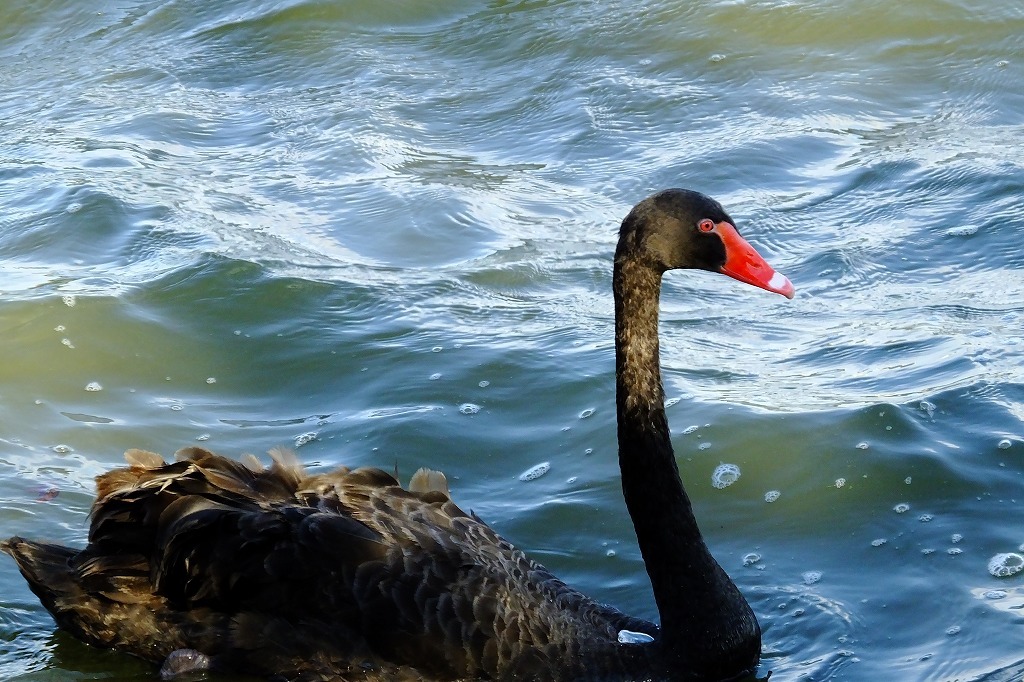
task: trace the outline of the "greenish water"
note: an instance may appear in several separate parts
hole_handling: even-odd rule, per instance
[[[749,598],[765,629],[763,671],[776,680],[1019,680],[1024,674],[1024,573],[997,579],[987,562],[1024,544],[1024,8],[997,0],[603,2],[132,1],[0,3],[0,531],[82,544],[95,475],[117,464],[130,446],[164,452],[198,442],[223,453],[261,452],[286,443],[310,466],[374,464],[408,474],[423,464],[448,472],[456,498],[575,586],[642,617],[657,616],[620,493],[615,458],[610,264],[618,223],[632,204],[661,187],[690,186],[722,200],[750,241],[798,287],[793,302],[705,273],[673,273],[663,296],[662,361],[680,467],[712,550]],[[148,665],[79,644],[58,631],[5,557],[0,563],[0,678],[14,680],[153,679]],[[740,480],[724,490],[711,486],[712,471],[722,462],[740,466]],[[551,471],[527,483],[518,475],[543,461]]]

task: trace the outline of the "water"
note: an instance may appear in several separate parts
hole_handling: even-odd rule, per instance
[[[751,242],[798,287],[793,302],[706,273],[672,273],[663,296],[663,364],[679,463],[713,551],[748,596],[765,630],[763,672],[778,680],[1014,680],[1024,675],[1024,574],[993,577],[988,561],[1024,544],[1024,150],[1024,9],[996,0],[801,2],[354,2],[49,1],[0,4],[0,517],[3,533],[81,544],[95,475],[117,464],[129,446],[164,452],[195,443],[234,455],[292,444],[310,466],[375,464],[408,476],[423,464],[446,471],[456,498],[575,586],[642,617],[657,615],[619,491],[615,456],[610,263],[618,223],[634,202],[662,187],[689,186],[722,200]],[[0,561],[0,679],[153,679],[149,665],[83,646],[58,631],[7,560]],[[726,490],[711,486],[712,471],[726,461],[744,473]],[[542,461],[551,473],[527,482],[518,477]]]

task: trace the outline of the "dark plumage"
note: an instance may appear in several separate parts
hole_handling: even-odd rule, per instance
[[[30,586],[60,626],[92,645],[116,648],[164,665],[164,675],[205,668],[293,680],[412,679],[622,680],[732,679],[752,673],[759,661],[760,632],[754,613],[705,546],[679,478],[669,439],[658,361],[657,316],[661,274],[668,269],[686,267],[715,270],[791,297],[793,287],[753,253],[717,202],[697,193],[670,189],[641,202],[623,222],[615,263],[617,413],[623,489],[661,614],[661,626],[627,616],[574,591],[451,500],[442,475],[421,469],[407,491],[388,473],[368,468],[307,475],[288,452],[273,453],[273,465],[240,464],[196,447],[183,450],[170,465],[152,453],[128,451],[128,467],[99,476],[87,548],[81,551],[14,538],[0,544],[15,560]],[[649,634],[651,641],[620,642],[621,631]]]

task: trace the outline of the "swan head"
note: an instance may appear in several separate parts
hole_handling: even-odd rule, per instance
[[[685,268],[717,272],[754,286],[791,298],[795,290],[789,279],[774,270],[739,233],[734,221],[717,201],[699,192],[682,189],[668,189],[652,195],[635,206],[622,223],[616,260],[625,257],[638,258],[662,271]]]

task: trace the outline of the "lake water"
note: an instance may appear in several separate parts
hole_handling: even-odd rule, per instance
[[[11,0],[0,5],[0,532],[81,545],[96,474],[119,464],[130,446],[163,452],[198,443],[231,455],[291,444],[309,466],[376,465],[408,475],[423,464],[448,472],[456,498],[573,585],[639,616],[657,615],[620,492],[615,453],[611,262],[619,222],[633,204],[661,187],[688,186],[720,199],[746,236],[798,289],[792,302],[708,273],[671,273],[663,297],[661,353],[679,466],[712,550],[748,597],[765,630],[762,672],[777,680],[1020,680],[1024,674],[1024,573],[996,578],[989,560],[1024,544],[1024,4],[994,0],[886,0],[502,1]],[[87,648],[56,628],[6,557],[0,557],[0,678],[8,680],[152,680],[153,668],[130,658]],[[711,476],[721,463],[739,466],[739,480],[718,490]],[[519,476],[542,462],[551,468],[533,481]]]

